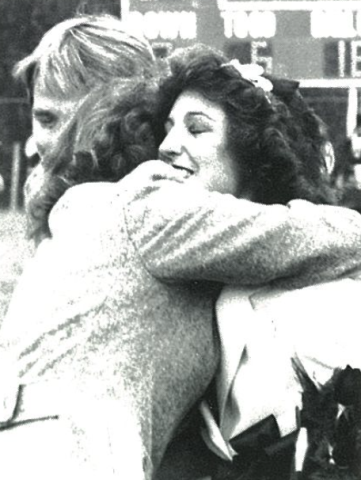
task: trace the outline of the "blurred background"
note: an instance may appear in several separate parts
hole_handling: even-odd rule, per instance
[[[30,53],[39,42],[44,32],[57,23],[78,13],[108,13],[121,17],[149,39],[157,56],[164,59],[174,48],[201,42],[216,47],[242,63],[258,63],[269,73],[299,80],[302,92],[310,104],[329,127],[330,143],[325,148],[329,174],[342,193],[340,203],[361,212],[361,0],[106,0],[0,0],[0,325],[9,303],[13,289],[26,261],[33,254],[33,244],[26,239],[26,223],[23,208],[23,185],[35,162],[31,146],[27,141],[31,134],[31,114],[25,90],[12,79],[12,70],[15,64]]]
[[[329,127],[330,143],[324,146],[331,179],[341,190],[340,204],[361,211],[361,0],[113,0],[0,0],[0,324],[5,312],[15,284],[25,262],[33,253],[32,243],[26,239],[26,222],[23,207],[23,184],[36,162],[29,140],[31,132],[31,115],[26,93],[12,78],[12,70],[16,62],[28,55],[40,40],[44,32],[57,23],[78,13],[108,13],[121,17],[149,39],[157,56],[162,60],[177,46],[185,46],[200,42],[214,46],[244,63],[259,63],[269,73],[299,80],[303,95]]]
[[[26,223],[23,207],[23,186],[26,178],[35,164],[30,145],[26,143],[31,133],[31,113],[25,90],[12,79],[12,70],[16,62],[28,55],[39,42],[44,32],[57,23],[72,16],[77,12],[89,13],[106,12],[120,16],[120,0],[0,0],[0,325],[7,308],[12,292],[25,263],[33,254],[33,243],[26,238]]]
[[[23,202],[22,188],[26,177],[33,165],[33,160],[25,156],[25,143],[31,132],[31,121],[30,110],[25,90],[12,79],[12,70],[16,62],[23,58],[33,50],[40,40],[44,32],[57,23],[74,15],[77,11],[85,13],[103,11],[120,16],[120,4],[118,0],[0,0],[0,209],[18,210],[22,208]]]
[[[299,80],[303,94],[329,127],[331,143],[327,153],[334,181],[343,188],[342,203],[361,210],[361,144],[361,3],[357,0],[296,0],[292,1],[280,0],[27,0],[0,0],[0,209],[19,212],[23,206],[22,187],[29,172],[34,165],[31,149],[24,148],[31,132],[31,117],[25,91],[12,78],[13,65],[32,51],[45,31],[60,21],[77,13],[93,13],[106,12],[123,18],[150,40],[158,57],[166,57],[174,48],[200,42],[212,45],[244,63],[259,63],[270,73]]]

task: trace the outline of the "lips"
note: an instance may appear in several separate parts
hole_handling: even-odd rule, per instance
[[[174,168],[175,169],[182,172],[185,179],[186,178],[187,178],[195,173],[193,169],[189,167],[184,165],[185,160],[180,158],[176,158],[172,155],[170,155],[164,152],[160,152],[159,157],[160,160],[163,161]]]
[[[184,178],[187,178],[193,175],[194,173],[194,171],[188,168],[181,165],[173,164],[172,167],[177,170],[183,173]]]
[[[173,164],[172,167],[176,169],[184,171],[191,175],[194,174],[194,171],[191,169],[182,165]]]

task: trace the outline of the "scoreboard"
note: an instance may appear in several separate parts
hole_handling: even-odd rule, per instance
[[[332,86],[353,85],[361,88],[361,0],[296,0],[292,1],[280,0],[250,0],[246,1],[230,0],[121,0],[122,17],[149,39],[158,55],[165,55],[178,46],[185,46],[200,42],[213,46],[223,51],[232,58],[237,58],[243,63],[259,63],[270,73],[300,79],[304,84]]]

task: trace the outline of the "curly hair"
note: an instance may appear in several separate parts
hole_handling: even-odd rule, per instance
[[[317,203],[336,203],[336,194],[327,181],[325,174],[324,145],[327,140],[325,126],[321,120],[306,103],[297,88],[282,88],[282,81],[268,77],[274,85],[273,93],[269,94],[242,77],[223,54],[209,47],[199,45],[194,47],[177,50],[170,60],[170,73],[161,81],[159,107],[159,117],[164,123],[174,103],[181,93],[187,90],[195,91],[223,109],[228,120],[227,143],[230,154],[240,162],[244,185],[251,186],[252,200],[265,204],[284,203],[296,198],[301,198]]]
[[[157,139],[158,133],[156,129],[157,123],[155,113],[156,87],[148,82],[132,80],[116,80],[92,91],[81,106],[60,139],[56,148],[47,154],[42,161],[44,171],[42,184],[36,196],[30,199],[28,205],[29,235],[37,244],[43,238],[50,235],[48,220],[51,209],[68,188],[81,183],[100,181],[116,182],[132,171],[138,165],[148,160],[158,158]]]

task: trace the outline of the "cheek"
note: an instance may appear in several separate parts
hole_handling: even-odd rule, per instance
[[[238,165],[229,155],[224,148],[217,148],[213,156],[212,169],[212,177],[213,183],[216,188],[214,189],[222,193],[229,193],[236,196],[239,192],[240,175]]]
[[[217,190],[222,193],[226,193],[234,195],[234,196],[238,196],[238,183],[236,178],[233,174],[233,173],[225,169],[224,169],[220,171],[215,180],[218,186]]]
[[[40,126],[36,126],[38,127],[33,128],[33,135],[36,147],[41,158],[46,152],[55,147],[61,135],[61,129],[57,128],[50,129],[44,128]]]
[[[35,144],[36,143],[40,142],[42,137],[43,137],[43,130],[37,122],[33,121],[32,126],[32,135],[34,139]]]
[[[236,181],[225,165],[222,165],[222,161],[219,157],[213,156],[208,158],[202,162],[202,167],[199,172],[197,176],[198,181],[202,183],[204,187],[211,191],[217,191],[221,193],[227,193],[236,194]]]

